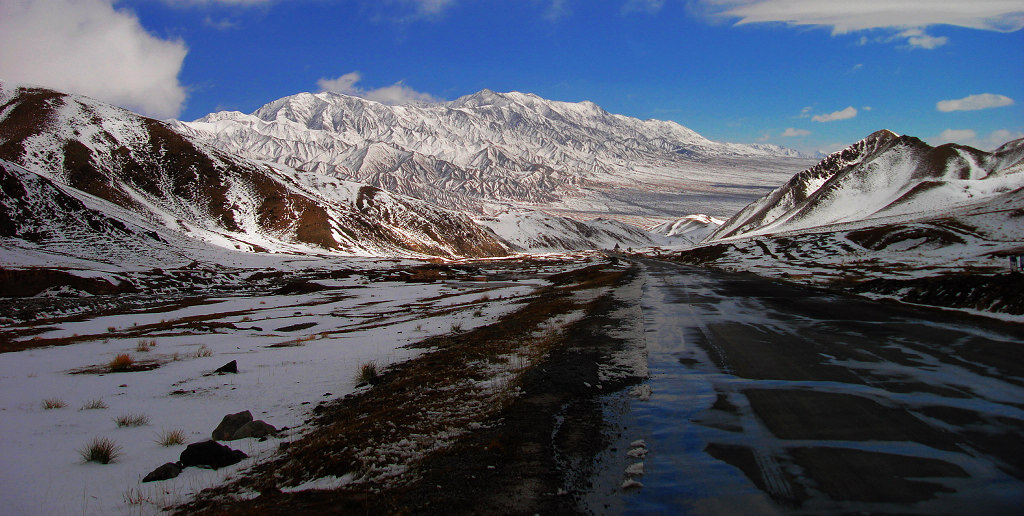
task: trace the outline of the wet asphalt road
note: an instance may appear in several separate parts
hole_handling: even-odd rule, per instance
[[[631,439],[642,437],[648,453],[626,460],[643,463],[642,488],[627,489],[619,509],[625,513],[730,514],[874,512],[893,513],[1014,513],[1024,506],[1024,328],[1018,325],[842,296],[749,276],[719,273],[653,260],[642,260],[647,275],[642,299],[652,394],[649,400],[633,400],[624,421]]]

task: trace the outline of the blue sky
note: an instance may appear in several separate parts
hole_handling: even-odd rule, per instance
[[[773,143],[806,151],[838,149],[880,128],[918,136],[934,144],[955,141],[986,148],[1024,135],[1024,4],[1019,0],[861,0],[857,2],[802,0],[121,0],[0,0],[0,78],[89,94],[161,118],[193,119],[215,110],[231,109],[250,112],[267,102],[294,93],[327,89],[388,102],[411,100],[449,100],[483,89],[530,92],[552,100],[592,101],[611,112],[637,117],[673,120],[716,140]]]

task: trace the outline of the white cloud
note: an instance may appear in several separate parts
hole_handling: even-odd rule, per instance
[[[959,99],[939,101],[936,105],[937,110],[944,112],[959,111],[972,111],[1014,105],[1014,100],[1003,95],[986,93],[982,94],[972,95]]]
[[[1004,129],[996,130],[991,133],[988,138],[990,142],[995,142],[994,148],[1013,140],[1024,138],[1024,132],[1018,131],[1012,131]]]
[[[898,34],[895,39],[906,39],[908,44],[912,47],[926,49],[930,50],[946,44],[948,41],[948,37],[934,37],[927,34],[921,29],[908,29]]]
[[[664,7],[665,0],[627,0],[622,8],[622,13],[641,12],[645,12],[650,14],[654,14],[660,11]]]
[[[380,88],[368,90],[355,86],[362,78],[360,72],[354,71],[333,79],[322,78],[317,81],[318,88],[323,91],[355,96],[389,105],[397,105],[415,103],[434,103],[444,101],[427,93],[415,91],[400,81],[392,85]]]
[[[973,141],[977,139],[976,131],[968,129],[963,130],[945,129],[936,139],[943,143]]]
[[[548,6],[543,13],[543,18],[552,22],[556,21],[571,14],[571,11],[568,6],[568,0],[551,0]]]
[[[415,5],[420,13],[427,14],[438,14],[455,3],[455,0],[408,0]]]
[[[725,7],[724,15],[741,18],[737,24],[780,22],[795,25],[825,26],[832,27],[834,35],[875,28],[917,28],[935,25],[949,25],[1002,32],[1011,32],[1024,28],[1024,9],[1019,0],[994,0],[967,2],[960,0],[859,0],[855,2],[810,0],[702,0],[713,5]]]
[[[829,122],[848,119],[856,117],[858,113],[857,109],[851,106],[850,106],[842,110],[822,115],[816,115],[812,117],[812,121],[817,122]]]
[[[323,91],[350,95],[354,95],[360,90],[353,85],[361,80],[361,73],[354,71],[333,79],[320,78],[317,82],[318,87]]]
[[[114,10],[110,0],[3,0],[0,10],[0,77],[13,81],[31,83],[69,92],[87,95],[160,119],[179,116],[186,97],[186,91],[177,78],[188,50],[182,41],[161,39],[148,33],[133,13],[122,9]]]
[[[415,10],[417,15],[434,15],[439,14],[449,7],[455,4],[457,0],[374,0],[374,3],[396,3],[411,7]],[[169,5],[181,6],[204,5],[215,4],[235,6],[256,6],[274,3],[284,3],[285,0],[162,0]]]
[[[810,0],[699,0],[713,12],[725,17],[738,18],[736,25],[758,23],[783,23],[791,25],[830,27],[833,35],[873,29],[898,29],[898,39],[905,39],[911,47],[932,49],[947,43],[948,38],[931,36],[924,33],[923,28],[936,25],[948,25],[1000,32],[1012,32],[1024,28],[1024,7],[1019,0],[993,0],[966,2],[959,0],[860,0],[853,2]],[[865,37],[861,37],[861,45],[869,40]]]
[[[784,132],[779,135],[785,137],[793,137],[806,136],[811,134],[811,132],[803,129],[787,128]]]
[[[238,23],[226,18],[221,20],[215,20],[210,16],[206,16],[203,21],[204,25],[211,28],[222,31],[227,30],[234,29],[239,27]]]
[[[240,6],[267,4],[276,0],[164,0],[165,3],[172,5],[185,5],[208,4],[242,5]]]
[[[802,107],[800,114],[797,118],[808,118],[812,115],[810,114],[813,109],[813,106],[807,106],[803,108]]]
[[[1024,138],[1024,132],[1002,129],[996,130],[984,137],[979,137],[974,130],[966,129],[947,129],[931,140],[935,146],[947,143],[955,143],[969,146],[984,150],[994,150],[1009,141]]]

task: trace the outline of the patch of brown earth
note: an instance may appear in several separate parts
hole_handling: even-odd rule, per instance
[[[996,275],[964,274],[907,279],[872,279],[849,289],[856,293],[870,293],[886,295],[896,295],[904,301],[911,303],[946,307],[965,308],[1024,316],[1024,274],[1007,273]]]
[[[233,483],[203,492],[195,501],[176,510],[181,513],[232,514],[293,514],[297,512],[324,514],[408,514],[579,513],[575,488],[568,479],[586,479],[593,458],[603,447],[603,413],[597,397],[639,380],[632,377],[601,385],[598,365],[623,343],[606,336],[609,314],[618,308],[618,302],[606,294],[585,302],[571,294],[586,285],[618,285],[637,272],[605,267],[602,273],[594,268],[582,269],[574,280],[564,275],[517,311],[489,326],[424,341],[421,345],[431,350],[418,358],[389,368],[372,388],[316,408],[312,429],[292,443],[285,443],[276,458],[256,467]],[[338,489],[286,493],[281,490],[313,479],[354,473],[359,481]],[[588,316],[559,332],[545,330],[553,317],[583,310]],[[253,500],[240,499],[237,494],[252,489],[262,494]],[[525,364],[517,364],[516,357],[526,357]],[[388,473],[398,467],[398,476]]]
[[[27,297],[36,295],[52,288],[66,287],[96,295],[104,295],[130,293],[138,292],[137,288],[132,284],[126,281],[116,285],[100,278],[87,278],[74,275],[58,269],[31,268],[25,269],[8,269],[0,267],[0,297]]]

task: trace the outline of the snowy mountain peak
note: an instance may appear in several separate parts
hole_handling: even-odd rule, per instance
[[[1011,142],[990,153],[952,143],[933,148],[918,138],[882,130],[874,133],[843,150],[830,155],[814,166],[793,176],[786,184],[746,207],[730,219],[709,238],[716,239],[755,234],[767,234],[877,218],[935,211],[941,212],[955,206],[975,202],[995,192],[1007,191],[1024,187],[1024,168],[1024,139]]]
[[[764,169],[766,161],[783,163],[790,158],[802,158],[794,151],[772,146],[713,142],[677,123],[610,114],[589,100],[576,103],[547,100],[530,93],[513,92],[501,93],[485,89],[448,103],[390,106],[350,96],[328,93],[292,95],[266,104],[246,118],[235,113],[214,114],[190,123],[176,123],[176,129],[231,153],[370,184],[386,190],[416,197],[446,207],[481,214],[498,212],[511,206],[529,209],[557,209],[566,214],[579,208],[587,219],[601,215],[600,206],[610,215],[609,205],[622,198],[622,187],[649,191],[690,187],[707,180],[714,188],[737,183],[728,178],[710,179],[706,174],[708,161],[726,157],[736,168],[729,174],[746,175],[750,167],[739,161],[758,161],[754,168]],[[657,216],[660,220],[710,208],[689,203],[668,214],[664,198],[654,209],[634,207],[615,211]],[[386,146],[400,152],[367,153],[368,147]],[[738,203],[713,211],[722,216],[742,206]]]
[[[476,108],[494,105],[508,102],[506,96],[486,88],[475,93],[460,97],[449,103],[449,106],[456,109],[461,108]]]

